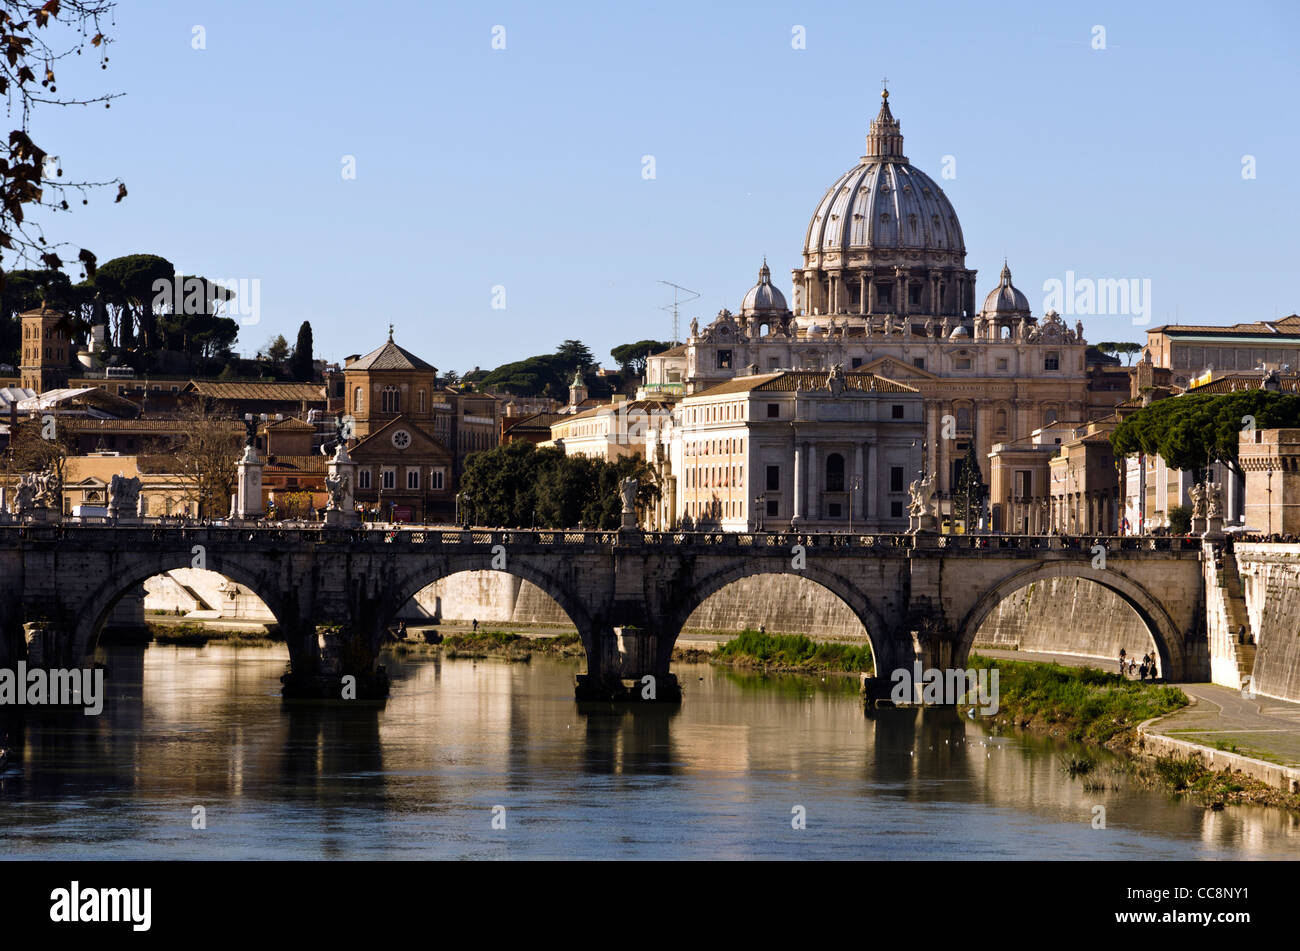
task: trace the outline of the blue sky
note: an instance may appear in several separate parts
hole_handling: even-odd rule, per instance
[[[608,365],[611,346],[671,334],[669,280],[702,293],[681,321],[737,309],[765,254],[786,296],[809,218],[826,188],[859,158],[885,75],[910,161],[941,183],[957,211],[983,299],[1007,255],[1016,281],[1039,313],[1046,281],[1066,276],[1151,280],[1152,324],[1268,319],[1300,310],[1296,273],[1300,4],[849,3],[464,4],[122,0],[105,73],[84,58],[60,76],[61,93],[126,92],[111,108],[46,111],[35,123],[36,140],[61,158],[68,178],[124,178],[131,194],[119,205],[106,195],[46,222],[51,236],[93,249],[102,261],[131,251],[164,254],[186,273],[261,281],[260,322],[241,331],[242,352],[311,320],[318,356],[334,359],[378,347],[392,321],[397,341],[446,371],[495,366],[579,337]],[[1085,318],[1088,339],[1146,339],[1130,317]],[[1255,156],[1256,178],[1242,178],[1243,155]],[[654,155],[655,179],[642,178],[642,156]],[[342,177],[344,156],[355,156],[356,179]],[[491,49],[496,25],[505,27],[505,50]],[[806,49],[791,48],[794,27],[805,28]],[[1106,49],[1093,49],[1094,26],[1104,26]],[[492,308],[495,286],[505,287],[505,309]],[[955,178],[942,179],[943,156],[952,156]],[[206,49],[193,49],[195,27],[203,27]]]

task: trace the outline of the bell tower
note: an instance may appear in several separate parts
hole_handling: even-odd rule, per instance
[[[33,310],[20,315],[22,338],[22,359],[20,369],[20,386],[40,392],[67,387],[72,349],[70,325],[66,314],[42,306],[39,310]]]

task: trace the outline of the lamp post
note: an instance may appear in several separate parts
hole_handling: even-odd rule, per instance
[[[851,484],[851,496],[849,500],[849,533],[853,534],[853,513],[856,500],[861,489],[861,479],[860,475],[854,475]]]

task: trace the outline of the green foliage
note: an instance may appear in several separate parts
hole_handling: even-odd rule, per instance
[[[1185,534],[1191,530],[1192,511],[1190,507],[1181,505],[1171,506],[1168,512],[1169,530],[1172,534]]]
[[[640,457],[625,458],[613,463],[581,456],[567,457],[558,448],[538,448],[531,443],[515,442],[469,456],[459,487],[475,524],[530,528],[535,523],[542,528],[573,528],[580,524],[589,529],[614,529],[620,526],[622,505],[619,489],[623,477],[638,478],[638,508],[654,504],[659,495],[651,472]]]
[[[596,364],[594,358],[587,346],[576,340],[565,340],[554,353],[539,355],[502,365],[487,373],[479,371],[465,375],[464,381],[481,383],[481,388],[499,390],[518,396],[545,396],[559,400],[567,400],[569,386],[576,371],[581,373],[592,396],[606,395],[610,388],[592,374]]]
[[[311,326],[308,321],[303,321],[299,329],[291,363],[291,369],[294,380],[300,382],[311,382],[314,373],[313,360],[313,335]]]
[[[971,655],[967,666],[974,669],[995,668],[999,671],[999,712],[1018,720],[1041,719],[1073,725],[1072,736],[1102,742],[1151,718],[1169,713],[1187,704],[1188,698],[1176,687],[1143,683],[1091,668],[1076,668],[1057,665],[995,660]]]
[[[1238,461],[1238,437],[1247,424],[1244,420],[1252,417],[1256,429],[1300,427],[1300,395],[1283,394],[1261,389],[1252,389],[1225,394],[1186,395],[1157,401],[1125,419],[1109,437],[1117,456],[1141,453],[1160,456],[1171,469],[1201,470],[1210,461],[1221,461],[1236,469]]]
[[[874,668],[870,647],[836,643],[819,643],[803,635],[768,634],[747,629],[723,645],[715,652],[715,656],[724,659],[749,659],[763,666],[794,667],[851,672],[871,672]]]
[[[282,364],[288,358],[290,350],[287,339],[282,334],[271,337],[263,348],[260,355],[265,357],[271,363],[277,365]]]
[[[639,376],[644,373],[645,369],[647,356],[659,353],[672,347],[672,343],[646,339],[632,343],[624,344],[614,348],[610,351],[611,355],[618,363],[623,372]]]
[[[1096,349],[1105,354],[1112,356],[1123,355],[1127,357],[1127,363],[1131,365],[1132,357],[1143,350],[1142,344],[1131,342],[1112,342],[1108,341],[1096,344]]]

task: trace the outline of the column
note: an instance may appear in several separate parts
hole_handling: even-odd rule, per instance
[[[794,509],[792,519],[799,519],[803,518],[803,487],[802,464],[804,456],[801,445],[796,442],[794,450],[793,495],[793,503]]]
[[[878,462],[877,444],[870,442],[867,446],[867,461],[866,478],[864,478],[865,506],[865,517],[869,520],[877,520],[881,517],[881,513],[877,511],[876,503],[881,491],[881,477]]]
[[[868,283],[864,272],[861,272],[859,276],[860,289],[859,306],[859,315],[867,314],[867,305]]]
[[[860,521],[864,515],[863,498],[867,488],[867,479],[864,467],[864,446],[860,444],[855,447],[854,460],[854,474],[857,478],[858,486],[851,499],[852,511],[855,522]],[[850,480],[850,489],[854,485]]]
[[[950,464],[951,440],[939,437],[938,441],[938,462],[936,486],[940,491],[946,492],[950,491],[950,484],[951,468]],[[940,405],[941,415],[952,412],[951,408],[946,405]],[[937,430],[935,435],[940,435]]]
[[[821,518],[819,499],[820,472],[818,466],[818,455],[816,445],[805,443],[808,469],[806,475],[807,494],[806,513],[810,519],[817,520]]]
[[[924,451],[925,455],[925,467],[928,473],[937,475],[937,445],[940,431],[939,416],[939,404],[935,401],[930,401],[926,403],[927,419]]]

